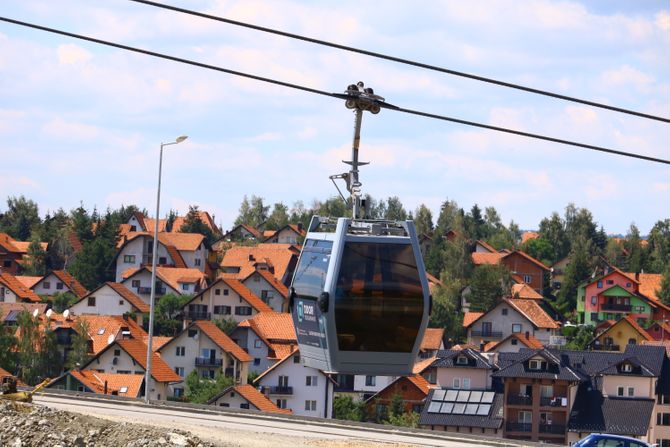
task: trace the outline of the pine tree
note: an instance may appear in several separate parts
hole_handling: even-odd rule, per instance
[[[189,211],[184,219],[184,223],[178,232],[187,233],[191,233],[202,234],[205,238],[206,242],[210,245],[215,241],[216,237],[210,227],[201,220],[198,205],[189,206]]]
[[[24,274],[28,276],[44,276],[46,273],[46,263],[47,255],[38,238],[33,238],[28,248],[27,254],[28,256],[28,260],[24,265]]]
[[[86,364],[90,358],[89,353],[89,340],[90,340],[88,323],[84,320],[81,319],[76,322],[75,329],[76,334],[72,338],[72,342],[71,349],[68,353],[67,359],[65,367],[67,369],[79,368]]]
[[[430,210],[422,203],[415,211],[414,221],[416,229],[418,235],[426,234],[427,235],[431,235],[433,232],[433,223],[432,214]]]
[[[666,268],[663,274],[662,280],[660,289],[656,291],[658,297],[665,305],[670,305],[670,263]]]

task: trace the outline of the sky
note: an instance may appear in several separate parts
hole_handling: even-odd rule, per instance
[[[225,231],[232,227],[244,195],[262,196],[266,204],[304,202],[306,206],[337,194],[328,176],[349,170],[341,161],[350,158],[354,115],[338,100],[0,22],[0,213],[6,209],[5,198],[22,195],[38,203],[41,215],[59,208],[70,210],[82,203],[88,210],[134,204],[155,214],[159,147],[183,134],[189,137],[184,143],[165,147],[161,191],[161,217],[171,209],[184,214],[192,204],[210,212]],[[163,3],[460,71],[670,118],[670,4],[666,1],[435,1],[418,3],[406,1],[349,1],[173,0]],[[343,92],[348,84],[362,81],[392,105],[662,158],[670,159],[670,124],[535,95],[212,21],[124,0],[2,0],[2,16],[330,92]],[[505,223],[514,220],[523,229],[536,229],[541,219],[571,203],[589,209],[609,234],[625,233],[634,222],[645,235],[658,220],[670,218],[670,167],[386,110],[363,118],[359,159],[372,162],[361,169],[362,191],[380,199],[397,195],[410,211],[425,203],[437,218],[441,202],[454,199],[463,208],[495,206]]]

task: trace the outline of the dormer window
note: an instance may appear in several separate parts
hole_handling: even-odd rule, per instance
[[[545,369],[546,365],[546,362],[541,360],[530,360],[529,363],[529,369],[534,370],[540,370]]]
[[[622,372],[628,372],[628,373],[632,372],[632,365],[628,363],[626,363],[622,365]]]
[[[457,364],[460,365],[467,365],[468,363],[468,358],[464,356],[461,356],[457,357]]]

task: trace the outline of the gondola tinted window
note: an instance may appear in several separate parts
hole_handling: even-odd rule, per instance
[[[411,352],[422,322],[423,308],[423,293],[412,245],[406,244],[355,242],[348,241],[345,245],[336,287],[335,310],[338,343],[340,351],[401,352]]]
[[[310,298],[316,300],[324,290],[324,286],[332,245],[332,241],[314,240],[307,240],[303,249],[298,267],[297,267],[293,286],[297,295],[303,298]]]

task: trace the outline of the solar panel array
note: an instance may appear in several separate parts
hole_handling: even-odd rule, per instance
[[[433,394],[427,413],[448,414],[468,415],[475,416],[488,416],[491,410],[492,404],[495,396],[495,392],[483,391],[457,390],[435,390]]]

